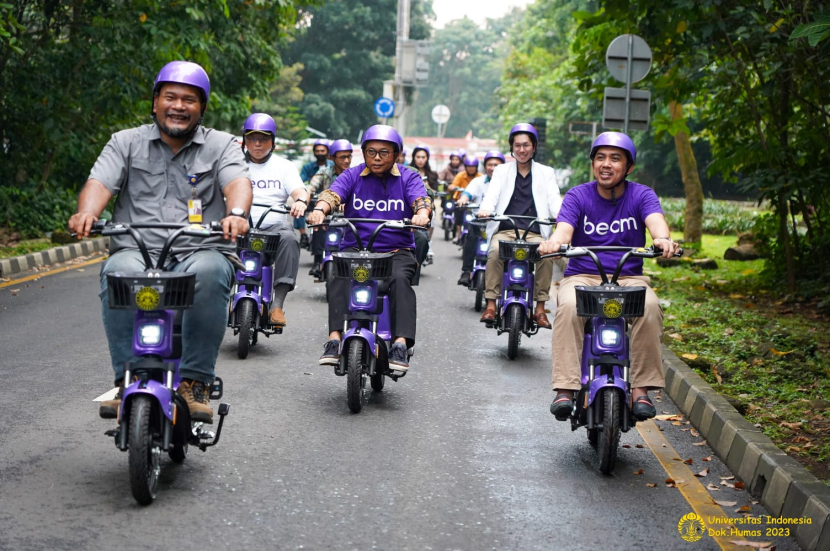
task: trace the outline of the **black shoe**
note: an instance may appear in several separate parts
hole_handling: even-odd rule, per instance
[[[300,238],[300,247],[308,249],[310,245],[309,239],[307,234],[303,233]]]
[[[340,340],[331,340],[326,343],[323,355],[322,355],[318,361],[319,365],[330,365],[335,366],[339,364],[340,356]]]
[[[113,399],[100,402],[99,407],[99,416],[104,419],[116,419],[121,405],[124,386],[123,387],[123,381],[119,383],[118,391]]]
[[[550,407],[550,411],[558,421],[566,421],[572,414],[574,406],[574,402],[572,398],[564,394],[558,394],[555,398]]]
[[[389,352],[389,368],[394,371],[401,372],[406,372],[409,368],[407,347],[403,344],[399,343],[394,343]]]
[[[646,395],[642,395],[635,400],[632,409],[633,416],[639,420],[644,420],[656,417],[656,410],[652,402]]]
[[[458,281],[457,282],[458,285],[465,286],[469,286],[470,280],[470,272],[466,271],[463,271]]]

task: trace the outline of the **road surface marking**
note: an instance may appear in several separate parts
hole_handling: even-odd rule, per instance
[[[28,276],[11,280],[11,281],[0,283],[0,289],[11,286],[17,285],[21,283],[34,280],[51,275],[88,266],[101,262],[108,257],[104,255],[98,258],[81,263],[75,264],[38,273]]]

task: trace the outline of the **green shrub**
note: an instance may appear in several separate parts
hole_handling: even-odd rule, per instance
[[[42,236],[45,232],[65,229],[69,218],[75,211],[77,200],[76,193],[72,191],[47,185],[42,187],[32,186],[19,187],[11,186],[0,186],[0,226],[7,227],[18,232],[25,238],[33,238]]]
[[[756,210],[749,210],[734,202],[706,199],[703,206],[703,229],[704,233],[725,235],[730,234],[736,235],[751,230],[755,224],[756,218],[761,214]],[[660,201],[669,226],[672,230],[683,231],[685,226],[685,199],[671,198],[661,198]]]

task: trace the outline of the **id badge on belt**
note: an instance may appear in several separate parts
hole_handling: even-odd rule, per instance
[[[189,222],[194,224],[202,222],[202,203],[200,199],[197,198],[196,187],[198,183],[198,177],[194,175],[190,175],[188,178],[188,182],[191,186],[192,194],[191,199],[188,200],[188,218]]]

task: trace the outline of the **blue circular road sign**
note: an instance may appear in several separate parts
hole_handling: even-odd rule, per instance
[[[395,104],[393,100],[389,98],[384,97],[380,97],[375,101],[374,106],[374,110],[377,116],[384,118],[388,118],[393,116],[395,111]]]

